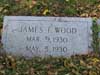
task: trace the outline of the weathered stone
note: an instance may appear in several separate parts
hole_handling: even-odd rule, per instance
[[[40,56],[45,57],[50,55],[53,56],[65,56],[63,57],[70,56],[76,54],[86,54],[92,50],[91,44],[92,40],[92,35],[91,37],[92,32],[91,28],[92,24],[92,19],[90,18],[82,18],[64,17],[42,17],[20,16],[6,16],[4,19],[3,31],[2,40],[3,46],[7,53],[10,53],[14,55],[20,56],[31,57],[36,56]]]

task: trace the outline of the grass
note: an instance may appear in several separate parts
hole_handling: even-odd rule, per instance
[[[91,16],[93,17],[97,16],[95,17],[100,17],[99,10],[100,12],[100,1],[98,0],[84,0],[86,1],[82,0],[35,0],[37,1],[33,0],[0,0],[0,28],[2,28],[3,17],[6,15],[24,15],[29,16],[27,15],[34,16],[34,15],[37,16],[35,15],[40,16],[76,16],[87,17]],[[44,11],[48,10],[47,12]],[[45,12],[45,14],[43,13]]]
[[[96,55],[92,53],[91,54],[85,55],[79,55],[73,56],[70,58],[62,58],[64,57],[58,58],[59,57],[53,58],[55,57],[42,58],[38,57],[31,59],[25,60],[27,59],[21,58],[16,58],[10,55],[5,56],[4,58],[2,57],[0,57],[0,75],[99,75],[100,73],[100,59],[99,55]]]

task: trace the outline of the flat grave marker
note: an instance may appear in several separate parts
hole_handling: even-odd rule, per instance
[[[91,37],[92,31],[91,29],[92,25],[92,20],[91,18],[87,18],[69,17],[45,17],[27,16],[5,16],[4,19],[3,31],[2,36],[2,41],[4,50],[8,53],[10,53],[17,56],[22,56],[29,57],[40,56],[45,57],[50,55],[51,56],[63,56],[65,57],[70,56],[76,54],[86,54],[90,51],[92,50],[91,44],[92,40],[92,35]]]

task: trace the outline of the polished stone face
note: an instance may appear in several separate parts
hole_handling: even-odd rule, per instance
[[[92,40],[91,37],[92,39],[91,33],[92,35],[91,25],[92,27],[92,19],[90,18],[83,18],[65,17],[44,17],[20,16],[6,16],[4,19],[3,32],[2,37],[2,41],[4,49],[8,53],[10,53],[17,56],[23,56],[27,57],[40,56],[45,57],[50,55],[53,56],[65,56],[63,57],[70,56],[76,54],[85,54],[92,50],[91,44]]]

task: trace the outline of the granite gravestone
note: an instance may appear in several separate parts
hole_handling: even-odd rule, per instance
[[[29,57],[40,56],[45,57],[50,55],[51,56],[65,56],[63,57],[70,56],[76,54],[86,54],[92,50],[91,44],[92,40],[91,33],[92,35],[91,25],[92,27],[92,19],[90,18],[85,18],[61,17],[44,17],[26,16],[5,16],[4,19],[3,32],[2,37],[2,41],[4,50],[8,53],[10,53],[17,56],[22,56]]]

